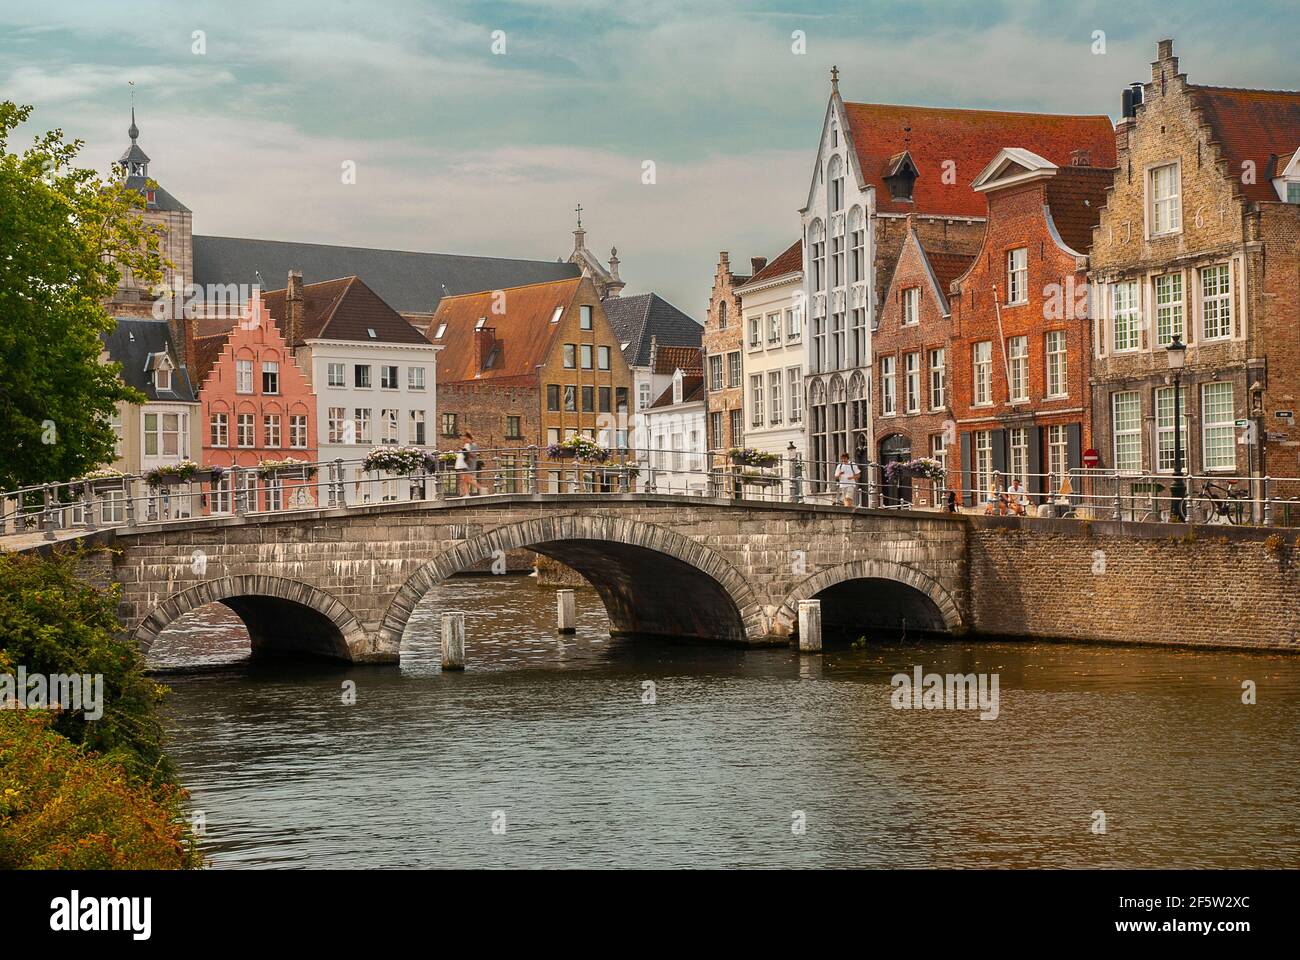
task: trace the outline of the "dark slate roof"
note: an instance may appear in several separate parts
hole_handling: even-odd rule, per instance
[[[300,270],[304,276],[322,281],[357,276],[394,309],[403,313],[434,313],[442,297],[512,287],[580,276],[577,265],[559,262],[506,259],[264,240],[195,235],[193,239],[193,275],[195,284],[255,284],[260,273],[262,286],[268,290],[284,286],[289,270]]]
[[[701,347],[703,326],[656,294],[650,293],[629,297],[612,297],[602,301],[605,312],[621,343],[629,344],[623,352],[625,361],[632,366],[647,366],[650,361],[650,346],[652,337],[661,345]]]
[[[174,346],[167,321],[141,318],[117,317],[115,330],[101,336],[110,360],[122,364],[120,376],[125,383],[141,391],[152,401],[191,403],[197,402],[194,389]],[[169,354],[175,368],[172,375],[173,391],[156,392],[147,373],[147,365],[152,355],[164,352]]]
[[[148,185],[148,178],[136,176],[130,176],[126,178],[125,185],[141,194],[146,200],[147,209],[156,210],[182,212],[191,212],[189,208],[166,190],[159,185],[155,185],[151,190]]]

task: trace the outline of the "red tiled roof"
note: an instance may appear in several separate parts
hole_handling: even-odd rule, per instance
[[[230,331],[224,333],[195,337],[194,344],[195,370],[193,372],[193,381],[199,390],[219,359],[229,341]]]
[[[470,380],[521,378],[535,382],[537,367],[545,361],[560,325],[550,323],[557,308],[568,309],[579,289],[581,277],[504,289],[502,298],[492,290],[441,299],[430,325],[432,343],[444,346],[438,361],[438,384]],[[493,363],[487,370],[480,370],[475,329],[479,320],[485,318],[484,328],[491,328],[496,342]],[[494,306],[505,308],[503,313],[494,312]]]
[[[302,331],[298,343],[314,339],[372,342],[428,344],[428,340],[404,318],[377,295],[358,277],[352,276],[318,283],[305,284]],[[286,329],[286,289],[263,293],[263,300],[280,329]],[[368,335],[374,329],[375,337]]]
[[[1104,167],[1116,164],[1113,126],[1107,116],[1056,115],[844,102],[844,106],[856,155],[866,182],[876,188],[877,208],[880,212],[983,217],[986,209],[984,199],[969,187],[972,182],[1005,145],[1025,147],[1062,167],[1070,162],[1072,150],[1086,149],[1093,164]],[[892,200],[884,180],[889,162],[906,149],[920,172],[913,188],[913,202]],[[946,161],[955,163],[955,183],[943,183]]]
[[[971,262],[975,259],[974,255],[966,255],[931,249],[927,249],[925,245],[921,243],[921,248],[934,272],[944,298],[947,299],[950,283],[965,273]]]
[[[699,348],[656,344],[655,363],[653,372],[659,374],[673,374],[678,369],[682,369],[685,375],[696,373],[702,374],[703,365],[702,352]]]
[[[1230,162],[1229,175],[1239,183],[1242,195],[1255,201],[1275,201],[1279,199],[1270,180],[1281,172],[1280,166],[1300,147],[1300,92],[1255,90],[1189,85],[1188,88],[1203,116],[1213,129],[1212,139],[1218,142],[1223,155]],[[1242,182],[1245,161],[1254,161],[1254,183]],[[1278,157],[1279,169],[1270,170],[1270,156]]]
[[[1106,192],[1113,182],[1114,170],[1080,166],[1062,166],[1045,184],[1047,202],[1053,222],[1063,242],[1077,252],[1085,254],[1091,249],[1093,227],[1098,223],[1100,212],[1106,201]]]
[[[761,270],[750,278],[749,283],[761,282],[802,270],[802,240],[797,241],[771,261]]]

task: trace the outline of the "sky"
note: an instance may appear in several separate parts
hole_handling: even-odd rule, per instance
[[[151,176],[193,210],[195,233],[547,260],[568,256],[579,201],[589,245],[604,257],[617,245],[627,294],[652,290],[702,320],[719,251],[729,250],[733,265],[776,255],[795,240],[829,90],[829,67],[839,65],[841,94],[848,100],[940,106],[1117,115],[1123,86],[1148,77],[1157,39],[1171,37],[1191,82],[1272,89],[1300,87],[1293,46],[1294,0],[1252,0],[1251,4],[1017,0],[811,3],[534,0],[453,2],[306,0],[0,2],[0,97],[35,106],[28,133],[57,127],[84,141],[83,163],[105,171],[126,147],[132,89]]]

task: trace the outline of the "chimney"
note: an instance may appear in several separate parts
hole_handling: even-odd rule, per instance
[[[1070,157],[1072,166],[1086,167],[1090,165],[1090,152],[1085,148],[1080,148],[1071,151]]]
[[[751,257],[751,275],[757,275],[767,264],[767,257]]]
[[[495,328],[483,326],[475,329],[475,347],[478,373],[488,369],[487,365],[496,344]]]
[[[290,270],[288,274],[285,301],[286,305],[284,334],[286,343],[291,349],[298,344],[302,337],[305,301],[303,279],[301,270]]]

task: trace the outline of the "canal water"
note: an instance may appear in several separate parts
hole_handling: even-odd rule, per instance
[[[247,638],[220,606],[192,614],[159,639],[151,664],[201,670],[166,676],[171,749],[205,824],[204,849],[212,867],[1294,867],[1300,864],[1300,657],[1133,647],[988,641],[922,642],[888,635],[807,658],[785,649],[742,650],[612,638],[596,593],[578,590],[579,632],[561,640],[554,632],[555,592],[526,577],[457,577],[426,596],[407,630],[400,668],[229,664],[247,655]],[[998,675],[999,716],[982,721],[977,710],[895,710],[891,676],[924,672]],[[436,623],[441,610],[465,610],[468,670],[440,673]],[[1257,704],[1241,703],[1245,680],[1256,683]]]

